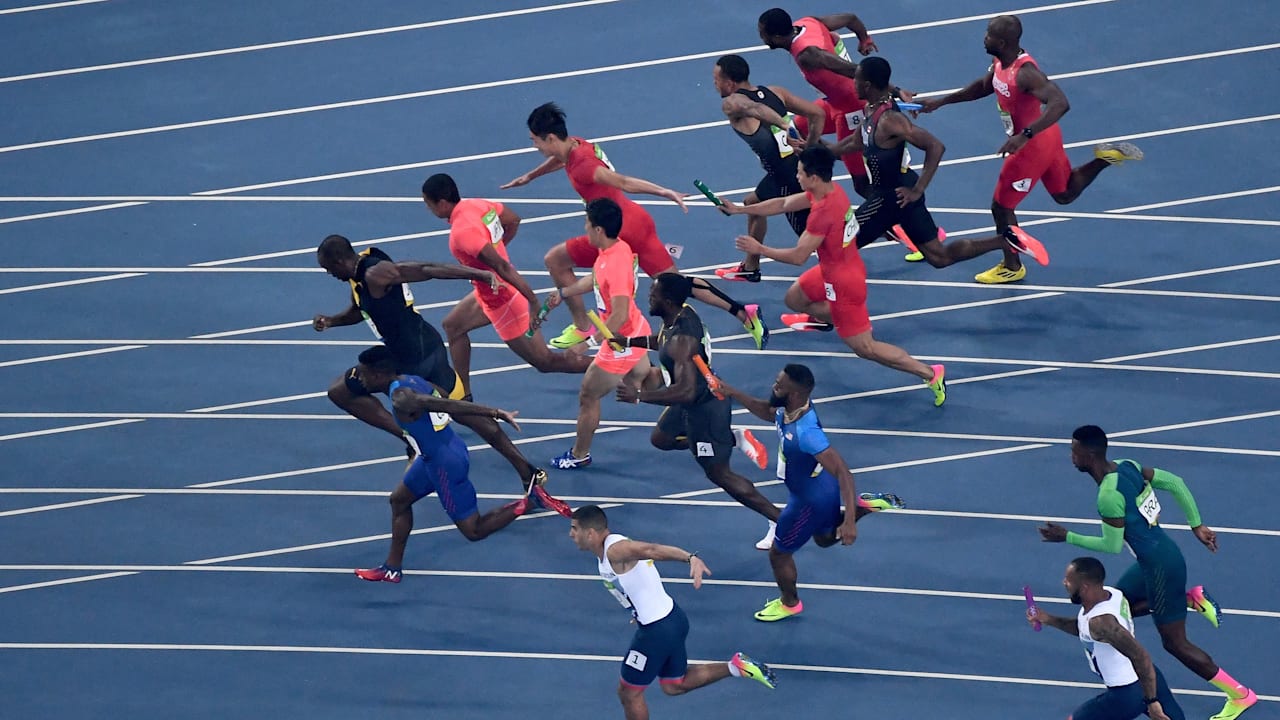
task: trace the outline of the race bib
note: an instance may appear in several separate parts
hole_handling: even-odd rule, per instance
[[[842,59],[848,62],[852,63],[851,58],[843,41],[843,39],[833,33],[833,37],[835,41],[834,53]]]
[[[629,609],[633,609],[631,602],[625,593],[620,590],[613,582],[606,580],[603,582],[605,589],[613,595],[616,600],[625,608]]]
[[[482,217],[482,221],[486,227],[491,237],[491,244],[496,244],[500,242],[504,236],[504,230],[498,213],[495,209],[491,209]]]
[[[616,171],[614,167],[608,158],[605,152],[599,144],[595,144],[594,147],[595,156],[611,171]]]
[[[900,170],[902,174],[906,174],[910,170],[911,158],[910,150],[908,145],[904,142],[902,160]]]
[[[1011,114],[1002,110],[1000,112],[1001,120],[1005,133],[1008,137],[1014,135],[1014,126]]]
[[[1146,519],[1150,526],[1155,527],[1158,523],[1158,519],[1161,511],[1161,507],[1157,496],[1152,486],[1148,484],[1142,493],[1140,493],[1136,499],[1139,513]]]
[[[835,290],[832,284],[824,282],[825,297],[827,301],[834,301],[837,299]]]
[[[770,131],[776,143],[778,152],[780,157],[785,158],[794,153],[794,150],[790,144],[790,132],[794,126],[792,113],[787,113],[784,118],[786,121],[786,127],[779,127],[774,125],[770,125]]]
[[[842,240],[842,247],[848,247],[855,239],[859,230],[859,224],[856,217],[855,209],[851,207],[846,211],[845,224]],[[827,299],[835,299],[831,297]]]
[[[442,431],[449,423],[451,419],[449,414],[441,412],[429,412],[429,418],[435,431]],[[441,396],[438,390],[433,390],[432,395],[440,399]]]
[[[847,113],[844,115],[848,129],[852,132],[862,129],[863,112],[860,110]],[[864,138],[864,145],[865,143],[865,136]]]

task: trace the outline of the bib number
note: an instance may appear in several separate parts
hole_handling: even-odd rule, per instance
[[[910,150],[908,145],[904,143],[903,148],[903,152],[900,170],[902,174],[906,174],[910,170],[911,158]]]
[[[482,217],[482,221],[485,225],[491,237],[491,244],[498,244],[503,238],[505,233],[497,210],[491,209]]]
[[[784,118],[787,122],[786,127],[770,126],[770,131],[776,143],[778,152],[780,157],[785,158],[793,154],[794,150],[790,144],[789,139],[789,133],[794,126],[792,121],[793,116],[790,112]]]
[[[832,284],[824,282],[825,297],[827,301],[831,301],[832,302],[836,301],[836,292]]]
[[[1001,120],[1005,134],[1008,136],[1014,136],[1014,126],[1011,114],[1002,110],[1000,112]]]
[[[859,230],[859,224],[856,217],[855,209],[851,207],[846,211],[845,223],[842,240],[842,247],[848,247],[855,239]],[[829,300],[833,300],[833,297],[828,297]],[[832,292],[828,290],[828,296]]]
[[[860,130],[862,128],[863,112],[861,110],[845,113],[844,117],[848,128],[851,132]],[[866,140],[864,135],[864,145]]]
[[[1153,527],[1157,525],[1161,509],[1159,501],[1154,489],[1151,485],[1147,485],[1145,489],[1136,499],[1138,510],[1142,517],[1147,520],[1148,524]]]

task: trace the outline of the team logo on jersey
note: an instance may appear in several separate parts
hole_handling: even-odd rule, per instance
[[[1032,178],[1023,178],[1012,183],[1012,188],[1019,192],[1029,192],[1032,185]]]
[[[1001,95],[1007,98],[1011,96],[1009,85],[998,77],[998,75],[993,74],[992,83],[993,88]]]

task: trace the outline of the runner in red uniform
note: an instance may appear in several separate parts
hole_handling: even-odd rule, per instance
[[[569,135],[565,123],[565,113],[552,102],[533,109],[527,122],[533,144],[546,159],[541,165],[503,185],[502,189],[522,186],[537,178],[563,168],[575,190],[585,202],[603,198],[611,199],[623,210],[623,226],[620,238],[638,258],[639,266],[650,278],[666,272],[678,272],[670,252],[658,237],[652,216],[623,193],[643,193],[670,199],[687,212],[681,193],[644,180],[620,174],[613,167],[601,147],[582,138]],[[577,280],[574,268],[591,268],[598,253],[585,234],[558,245],[546,254],[545,262],[557,287],[567,287]],[[738,319],[752,336],[758,349],[764,349],[769,335],[756,305],[745,306],[709,286],[694,290],[694,298],[727,311]],[[585,341],[594,332],[580,298],[565,299],[575,321],[559,336],[550,341],[557,348],[568,348]]]
[[[827,114],[823,134],[836,133],[838,142],[857,131],[865,101],[859,96],[853,79],[857,69],[836,30],[847,29],[855,33],[859,41],[858,52],[865,56],[878,49],[861,20],[852,12],[820,17],[804,17],[794,22],[789,14],[781,8],[772,8],[759,17],[758,29],[761,40],[771,49],[784,49],[790,52],[806,81],[826,96],[815,101]],[[866,171],[860,152],[851,152],[841,158],[852,177],[855,191],[864,196],[867,186]],[[796,127],[801,134],[807,133],[807,120],[796,118]]]
[[[1017,16],[1005,15],[990,20],[984,40],[984,49],[995,58],[987,73],[964,88],[941,98],[923,99],[921,112],[931,112],[944,105],[980,99],[995,93],[1007,140],[998,151],[1005,157],[994,193],[992,212],[998,235],[1006,236],[1018,225],[1014,210],[1039,181],[1059,205],[1072,203],[1105,167],[1143,158],[1141,150],[1129,143],[1104,143],[1094,147],[1094,159],[1076,168],[1071,167],[1066,155],[1058,121],[1069,109],[1067,98],[1060,88],[1042,72],[1033,58],[1020,47],[1022,27]],[[1002,263],[974,277],[978,282],[991,284],[1021,281],[1027,273],[1016,251],[1008,246]]]
[[[933,392],[938,407],[946,400],[944,365],[928,366],[913,358],[904,349],[874,339],[866,301],[867,293],[866,270],[855,243],[859,227],[855,212],[842,188],[831,181],[835,155],[823,145],[804,149],[800,154],[797,178],[804,192],[745,206],[725,201],[729,214],[774,215],[810,208],[810,213],[806,228],[795,247],[783,249],[765,246],[749,236],[739,236],[736,242],[738,249],[750,253],[758,253],[780,262],[802,266],[816,250],[818,266],[805,271],[786,293],[785,303],[798,314],[783,316],[782,322],[798,330],[834,330],[858,356],[921,378]]]
[[[474,291],[459,302],[442,321],[448,341],[450,356],[467,396],[471,393],[469,375],[471,352],[470,331],[492,324],[500,338],[520,357],[541,372],[585,373],[590,364],[590,357],[550,351],[538,330],[530,337],[525,335],[541,304],[529,285],[510,263],[506,246],[515,236],[521,218],[499,202],[481,199],[461,199],[455,182],[448,174],[437,174],[428,178],[421,187],[424,201],[432,214],[450,223],[449,248],[454,257],[464,266],[493,273],[494,283],[473,280]]]

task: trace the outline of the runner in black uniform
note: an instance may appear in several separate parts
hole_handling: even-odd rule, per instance
[[[415,309],[413,296],[406,283],[438,279],[464,279],[498,283],[493,273],[455,265],[410,261],[397,263],[378,248],[369,248],[357,254],[346,237],[330,234],[317,249],[318,263],[332,276],[350,284],[352,302],[344,312],[331,316],[319,314],[313,320],[313,328],[319,332],[329,328],[356,324],[363,319],[396,358],[399,374],[418,375],[435,385],[443,398],[456,400],[464,399],[462,383],[450,365],[442,337]],[[411,459],[418,452],[413,442],[381,403],[363,386],[353,366],[331,385],[327,393],[333,403],[353,416],[402,440]],[[527,487],[531,479],[542,485],[546,479],[546,473],[528,462],[493,419],[481,416],[460,416],[455,420],[474,431],[511,463]]]
[[[663,273],[653,281],[649,295],[649,314],[663,319],[657,335],[618,339],[623,347],[641,347],[658,350],[663,385],[648,380],[640,390],[623,383],[617,389],[617,401],[633,403],[640,402],[666,406],[651,436],[651,443],[660,450],[690,450],[710,480],[743,505],[776,522],[780,510],[757,491],[751,482],[730,470],[729,457],[736,444],[763,468],[767,461],[767,450],[746,430],[736,431],[731,428],[731,400],[715,398],[693,360],[695,354],[709,363],[709,337],[697,313],[686,302],[692,293],[694,280],[676,273]]]
[[[713,73],[713,82],[723,100],[722,109],[735,133],[743,139],[759,159],[766,173],[753,192],[742,201],[748,205],[801,192],[797,178],[798,152],[803,146],[790,133],[793,129],[790,115],[795,112],[808,118],[809,135],[805,144],[819,142],[825,119],[824,111],[816,104],[800,98],[779,86],[755,86],[749,82],[749,64],[738,55],[725,55],[717,60]],[[760,280],[759,255],[748,255],[737,268],[716,270],[721,279],[756,282]],[[767,218],[760,216],[748,216],[747,231],[750,236],[763,243],[767,232]],[[798,237],[803,232],[809,215],[806,210],[786,214],[788,222]]]
[[[859,248],[871,243],[898,225],[933,267],[939,268],[989,252],[1004,249],[1009,241],[1003,237],[974,240],[959,240],[943,243],[938,228],[925,205],[924,191],[933,178],[945,149],[944,145],[929,132],[913,124],[908,117],[897,109],[890,92],[890,64],[882,58],[872,56],[861,61],[854,76],[859,93],[867,102],[860,131],[829,147],[837,156],[861,150],[867,167],[870,184],[866,201],[854,212],[858,226],[856,241]],[[918,175],[911,167],[907,142],[925,152],[923,172]]]

